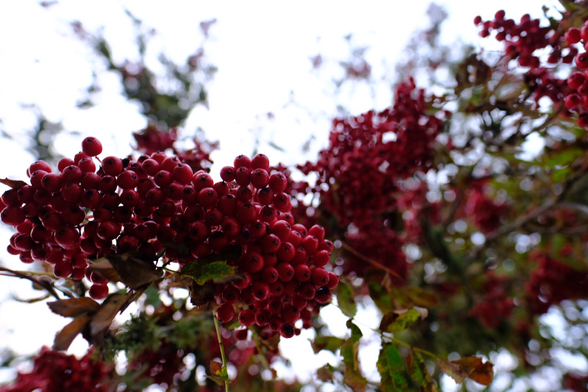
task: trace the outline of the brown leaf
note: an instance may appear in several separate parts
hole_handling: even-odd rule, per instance
[[[469,378],[483,385],[489,385],[493,380],[494,373],[493,372],[493,363],[489,362],[480,365],[475,368],[473,372],[469,376]]]
[[[29,185],[26,182],[18,180],[13,180],[6,178],[4,179],[0,179],[0,183],[9,186],[10,188],[17,189],[18,189],[25,185]]]
[[[112,321],[118,312],[125,304],[127,299],[126,295],[120,294],[110,294],[92,318],[90,325],[90,332],[92,336],[96,335],[105,330],[111,325]]]
[[[77,335],[83,330],[90,320],[90,316],[81,316],[76,318],[62,329],[61,331],[57,333],[54,340],[53,349],[58,351],[67,350]]]
[[[101,306],[97,302],[90,298],[84,297],[80,298],[74,298],[61,300],[47,303],[50,309],[55,313],[65,317],[75,317],[85,313],[90,313],[95,311]]]
[[[88,271],[97,273],[112,282],[117,282],[122,280],[112,265],[106,258],[102,258],[93,263],[88,266]]]
[[[222,371],[223,366],[221,362],[215,361],[210,361],[210,370],[213,375],[219,375],[223,372]]]
[[[380,324],[379,329],[382,331],[387,331],[388,326],[391,325],[398,317],[400,315],[392,311],[384,314]]]
[[[330,369],[328,365],[326,365],[316,370],[317,377],[318,379],[324,382],[329,382],[333,381],[333,373],[331,369]]]
[[[454,379],[456,383],[460,383],[468,377],[468,373],[464,369],[462,366],[456,363],[447,361],[437,357],[437,361],[440,367],[442,372],[448,375]]]
[[[121,282],[131,289],[136,289],[146,284],[148,284],[160,278],[163,273],[156,268],[152,261],[141,259],[138,255],[132,254],[124,254],[122,255],[110,255],[103,257],[108,260],[114,269],[118,273]]]
[[[214,300],[214,295],[216,292],[215,284],[211,282],[208,282],[203,285],[198,285],[192,278],[192,281],[188,288],[190,292],[191,302],[194,306],[208,308],[210,303]]]

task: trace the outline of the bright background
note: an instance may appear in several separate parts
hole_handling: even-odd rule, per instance
[[[300,163],[315,157],[318,150],[326,145],[331,119],[339,113],[341,107],[354,114],[373,109],[383,109],[392,102],[391,84],[398,80],[394,66],[405,58],[405,47],[413,33],[429,26],[426,14],[429,0],[396,1],[298,1],[294,2],[252,1],[201,2],[187,1],[122,1],[107,0],[101,1],[58,0],[41,6],[38,1],[0,1],[0,131],[10,136],[0,138],[0,178],[22,179],[33,158],[26,150],[30,132],[36,125],[38,110],[51,122],[62,123],[65,130],[52,141],[54,150],[69,157],[79,151],[81,139],[90,135],[99,137],[104,146],[104,154],[123,156],[131,154],[132,132],[145,128],[146,121],[135,105],[122,96],[119,76],[107,70],[103,61],[73,33],[70,23],[79,20],[90,33],[101,30],[111,47],[115,63],[138,60],[133,24],[124,12],[126,8],[143,21],[144,30],[155,29],[147,50],[148,67],[156,71],[161,70],[156,58],[161,52],[180,65],[202,45],[205,51],[206,62],[219,68],[213,80],[204,84],[208,94],[208,108],[199,105],[193,110],[181,133],[187,137],[202,129],[207,140],[220,142],[221,149],[212,155],[215,173],[239,154],[261,151],[268,155],[272,163]],[[51,346],[55,332],[66,324],[66,320],[50,312],[44,302],[30,305],[14,301],[13,297],[25,299],[39,296],[26,281],[0,276],[0,353],[7,347],[19,354],[33,354],[44,345]],[[441,31],[444,43],[465,43],[495,51],[500,47],[492,39],[481,40],[472,21],[477,14],[489,20],[498,9],[505,9],[508,17],[516,19],[528,12],[534,17],[540,17],[543,1],[519,0],[515,1],[448,0],[436,2],[450,14]],[[283,352],[291,361],[291,369],[277,365],[278,375],[308,382],[314,370],[329,361],[335,363],[337,357],[324,353],[314,356],[307,340],[309,334],[282,343]],[[350,60],[351,48],[366,47],[365,58],[372,66],[372,82],[352,81],[337,89],[333,80],[344,77],[339,62]],[[360,323],[365,336],[361,357],[367,379],[378,380],[375,364],[379,347],[379,338]],[[326,307],[322,313],[335,335],[344,336],[347,332],[342,314],[334,307]],[[86,109],[76,109],[76,103],[85,96],[84,90],[91,84],[94,70],[101,90],[93,98],[96,106]],[[378,328],[377,311],[368,304],[356,317],[369,327]],[[3,245],[0,250],[0,263],[13,269],[26,269],[16,257],[7,255]],[[513,358],[502,352],[493,359],[497,370],[509,370]],[[78,354],[85,352],[87,344],[79,336],[69,351]],[[199,22],[217,19],[205,38]],[[14,378],[15,370],[0,370],[0,383]],[[10,229],[0,226],[1,243],[8,243]],[[313,69],[311,58],[319,54],[323,57],[323,66]],[[548,378],[537,390],[551,390]],[[451,382],[445,377],[443,384],[451,389]],[[18,369],[27,369],[26,362]]]

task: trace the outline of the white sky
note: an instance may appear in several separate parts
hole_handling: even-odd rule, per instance
[[[31,157],[21,149],[27,143],[26,132],[35,125],[35,116],[20,105],[35,103],[50,121],[62,121],[67,130],[79,131],[79,135],[62,135],[55,138],[55,148],[69,157],[79,150],[80,141],[87,135],[100,136],[107,155],[125,155],[130,152],[131,132],[143,128],[146,122],[138,113],[135,105],[124,100],[117,75],[102,72],[97,76],[102,90],[95,98],[97,106],[84,110],[75,109],[75,104],[90,83],[93,69],[103,70],[88,47],[73,36],[69,23],[79,19],[90,33],[102,28],[116,60],[136,59],[133,27],[123,11],[124,6],[157,32],[150,45],[151,60],[162,51],[180,64],[201,45],[203,37],[198,23],[214,18],[218,20],[205,47],[208,62],[219,68],[214,80],[206,85],[209,95],[209,110],[199,106],[189,118],[185,128],[187,134],[202,126],[209,140],[220,140],[222,150],[213,155],[217,169],[232,161],[235,155],[253,152],[255,135],[260,141],[260,148],[275,163],[281,161],[289,164],[314,158],[316,151],[325,145],[331,119],[336,113],[336,105],[341,104],[354,113],[387,107],[392,96],[387,85],[377,86],[373,95],[367,85],[350,83],[339,97],[333,99],[330,69],[314,71],[308,58],[320,53],[326,60],[345,60],[350,52],[343,37],[352,32],[355,46],[369,46],[367,55],[376,75],[393,79],[395,64],[412,33],[427,25],[426,10],[430,1],[308,1],[286,2],[264,1],[247,2],[237,1],[215,2],[178,1],[130,1],[96,1],[62,0],[46,9],[34,1],[0,1],[0,127],[16,139],[0,143],[0,178],[23,178]],[[45,304],[27,305],[8,300],[13,295],[26,298],[34,296],[28,283],[0,276],[0,350],[8,346],[20,354],[34,353],[43,345],[51,345],[55,331],[66,324],[66,320],[49,312]],[[446,8],[450,16],[442,29],[445,42],[463,41],[495,48],[491,41],[478,38],[472,19],[479,14],[488,20],[498,9],[505,8],[508,17],[519,18],[524,12],[540,17],[542,1],[516,1],[447,0],[437,2]],[[331,358],[308,359],[310,347],[303,337],[289,340],[287,345],[304,352],[302,356],[291,356],[295,373],[307,380],[311,372]],[[26,267],[1,247],[0,256],[3,264],[18,269]],[[313,135],[317,138],[309,156],[301,157],[301,147]],[[85,343],[78,338],[71,350],[78,353],[84,351]],[[0,236],[7,245],[10,231],[2,226]],[[0,372],[0,382],[14,377],[11,372]],[[270,141],[284,148],[285,154],[267,146]],[[264,117],[269,111],[277,116],[272,122]],[[373,356],[375,352],[371,345],[365,355]],[[296,104],[288,105],[292,91]]]

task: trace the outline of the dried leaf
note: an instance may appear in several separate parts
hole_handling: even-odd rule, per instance
[[[81,316],[76,318],[62,329],[61,331],[57,333],[54,340],[53,349],[58,351],[67,350],[75,338],[86,326],[90,320],[90,316]]]
[[[125,254],[121,255],[110,255],[103,257],[108,260],[120,277],[120,281],[128,287],[132,289],[136,289],[142,286],[153,282],[161,277],[162,272],[156,268],[152,261],[142,259],[136,255],[132,254]]]
[[[483,385],[489,385],[492,383],[494,374],[493,369],[493,363],[487,362],[475,368],[473,372],[469,376],[469,378]]]
[[[105,258],[101,258],[88,266],[88,271],[97,273],[112,282],[117,282],[122,280],[119,275],[114,268],[110,262],[110,261]]]
[[[333,380],[333,369],[331,365],[330,364],[326,364],[326,365],[318,369],[317,368],[316,374],[318,379],[324,382],[332,382]]]
[[[199,307],[206,308],[205,310],[210,310],[210,304],[214,299],[214,294],[216,293],[216,289],[214,283],[210,282],[203,285],[199,285],[193,280],[192,280],[189,287],[191,302],[194,306]]]
[[[223,364],[219,362],[215,361],[210,361],[210,366],[211,376],[206,376],[212,380],[220,386],[224,386],[227,381],[229,381],[227,368],[223,366]]]
[[[460,383],[468,377],[468,373],[465,371],[461,365],[441,359],[442,358],[437,358],[437,361],[440,367],[442,372],[448,375],[454,379],[456,383]]]
[[[25,185],[29,185],[26,182],[18,180],[13,180],[6,178],[4,179],[0,179],[0,183],[9,186],[10,188],[17,189],[18,189]]]
[[[81,315],[85,313],[90,313],[95,311],[100,308],[100,304],[90,298],[83,297],[81,298],[74,298],[61,300],[47,303],[51,311],[62,316],[67,317],[75,317]]]

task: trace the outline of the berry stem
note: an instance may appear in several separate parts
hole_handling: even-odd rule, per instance
[[[213,311],[213,318],[217,337],[221,354],[222,363],[223,365],[223,369],[227,369],[227,364],[222,337],[220,330],[220,324],[218,319],[214,313]],[[228,375],[227,373],[227,378],[225,381],[225,392],[229,392],[229,384]]]

